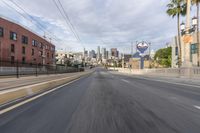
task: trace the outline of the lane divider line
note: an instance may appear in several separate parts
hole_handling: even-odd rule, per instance
[[[128,80],[122,79],[121,80],[127,83],[130,83]]]
[[[200,106],[198,106],[194,105],[195,108],[200,110]]]
[[[40,85],[51,82],[56,81],[67,79],[69,79],[77,76],[78,75],[73,75],[75,76],[66,77],[58,79],[51,80],[47,81],[34,84],[22,87],[18,87],[13,89],[11,89],[0,91],[0,94],[5,94],[6,93],[15,91],[20,90],[34,86],[39,85]],[[80,76],[79,74],[78,76]]]
[[[57,90],[63,87],[72,83],[81,79],[81,77],[79,78],[74,80],[62,85],[50,90],[43,93],[35,96],[31,98],[16,104],[12,106],[7,108],[0,111],[0,115],[1,115],[14,109],[25,104],[37,99],[45,95]]]

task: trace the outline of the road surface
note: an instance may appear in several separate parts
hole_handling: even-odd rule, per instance
[[[97,69],[94,73],[48,94],[5,113],[0,116],[0,133],[200,133],[200,88],[182,85],[173,84],[145,79],[135,78],[129,76],[114,74],[102,69]]]

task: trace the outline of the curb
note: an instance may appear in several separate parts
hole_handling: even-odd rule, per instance
[[[10,90],[3,91],[0,95],[0,105],[4,105],[5,104],[16,100],[22,98],[31,96],[47,91],[64,84],[70,82],[83,76],[85,76],[93,72],[84,72],[70,77],[69,77],[58,79],[53,80],[45,82],[32,85],[30,85],[22,87],[17,88]]]

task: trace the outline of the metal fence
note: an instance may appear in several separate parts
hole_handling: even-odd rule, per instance
[[[67,73],[83,71],[83,69],[73,68],[75,67],[69,67],[57,65],[48,65],[34,64],[30,63],[16,62],[4,61],[0,61],[0,76],[11,76],[16,75],[16,77],[19,77],[23,75],[35,75],[35,76],[47,74],[52,74]]]

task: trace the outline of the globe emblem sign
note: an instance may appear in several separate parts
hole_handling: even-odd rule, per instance
[[[145,42],[141,42],[137,44],[137,49],[141,54],[145,54],[143,53],[148,49],[149,45]]]

